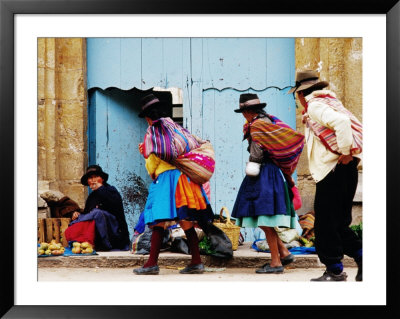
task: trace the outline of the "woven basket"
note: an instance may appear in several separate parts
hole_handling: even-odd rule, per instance
[[[220,228],[227,236],[230,240],[232,244],[232,250],[237,250],[239,244],[240,228],[240,227],[233,224],[230,219],[230,214],[227,208],[224,206],[223,208],[222,206],[220,213],[220,217],[222,217],[222,214],[225,209],[226,215],[226,219],[227,217],[226,223],[216,222],[212,223],[217,227]]]

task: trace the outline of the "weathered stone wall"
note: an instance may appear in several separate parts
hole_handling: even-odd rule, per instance
[[[320,78],[329,82],[330,86],[328,88],[335,92],[337,96],[343,103],[356,117],[362,121],[362,38],[297,38],[295,42],[296,70],[313,69],[319,69],[320,73]],[[307,152],[305,148],[298,165],[298,185],[303,201],[303,207],[299,211],[300,215],[313,209],[313,205],[315,192],[315,183],[311,177],[308,168]],[[302,108],[298,108],[296,114],[296,124],[299,131],[304,132],[304,127],[301,121],[301,116]],[[353,211],[354,220],[359,221],[361,212],[360,204]],[[361,185],[359,185],[357,197],[357,202],[361,202]]]
[[[86,40],[81,38],[38,38],[38,171],[39,193],[50,189],[60,191],[83,206],[86,195],[86,190],[80,183],[80,177],[84,172],[87,162],[87,103],[86,80]]]

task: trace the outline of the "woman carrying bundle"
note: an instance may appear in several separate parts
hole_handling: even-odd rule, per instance
[[[283,273],[283,266],[293,262],[294,258],[279,238],[274,227],[295,228],[296,216],[292,201],[293,195],[289,191],[294,185],[291,175],[294,171],[304,145],[304,136],[295,131],[275,117],[268,114],[263,110],[267,103],[261,103],[256,94],[241,94],[238,108],[234,112],[241,113],[247,121],[244,127],[244,139],[248,139],[250,156],[246,168],[246,175],[240,187],[231,216],[237,218],[238,226],[253,228],[260,227],[265,233],[271,254],[271,262],[261,266],[256,272],[261,274],[278,273]]]
[[[181,274],[200,274],[205,271],[200,256],[197,233],[194,228],[195,222],[206,222],[213,219],[213,212],[205,192],[201,185],[196,183],[174,165],[177,157],[199,147],[201,141],[196,138],[185,129],[166,116],[166,104],[160,101],[155,95],[151,94],[144,97],[141,101],[142,112],[138,116],[146,119],[149,126],[146,132],[143,143],[139,144],[139,151],[144,156],[146,163],[146,168],[153,181],[149,189],[149,193],[144,211],[145,224],[152,228],[151,246],[149,259],[142,267],[134,269],[134,273],[139,275],[152,274],[159,274],[158,258],[163,239],[164,229],[174,224],[179,223],[185,233],[192,258],[191,262],[187,267],[180,271]]]

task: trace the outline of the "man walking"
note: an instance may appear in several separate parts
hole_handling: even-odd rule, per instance
[[[316,183],[316,190],[314,207],[315,213],[315,245],[318,256],[322,263],[326,266],[326,270],[321,277],[310,280],[313,281],[346,281],[347,275],[343,270],[342,258],[344,254],[354,258],[358,266],[356,281],[362,281],[362,242],[350,228],[352,217],[352,205],[358,182],[358,167],[361,161],[362,145],[362,125],[354,115],[344,107],[332,91],[325,89],[330,83],[324,81],[320,81],[317,73],[312,70],[305,70],[296,72],[296,86],[287,93],[296,93],[298,99],[297,103],[304,107],[303,122],[305,126],[305,136],[310,172]]]

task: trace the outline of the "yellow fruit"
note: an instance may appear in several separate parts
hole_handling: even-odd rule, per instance
[[[38,249],[38,254],[40,255],[42,255],[46,252],[42,249]]]
[[[80,247],[76,247],[72,248],[72,253],[76,254],[80,254],[81,252],[81,251]]]
[[[93,253],[93,249],[91,247],[87,247],[89,248],[86,248],[85,253],[89,254]]]
[[[53,245],[58,243],[53,239],[54,240],[51,240],[50,244]]]
[[[73,247],[79,247],[82,245],[78,242],[74,242],[73,245]]]
[[[51,250],[46,250],[45,253],[47,255],[51,255]]]
[[[63,254],[58,250],[54,250],[50,253],[52,253],[52,255],[56,255],[57,256]]]
[[[52,244],[47,248],[50,250],[57,250],[58,248],[56,244]]]
[[[81,242],[81,248],[85,249],[89,247],[91,245],[87,242],[83,242],[82,244]]]
[[[47,244],[49,243],[43,242],[40,244],[40,249],[47,250],[49,245]]]

